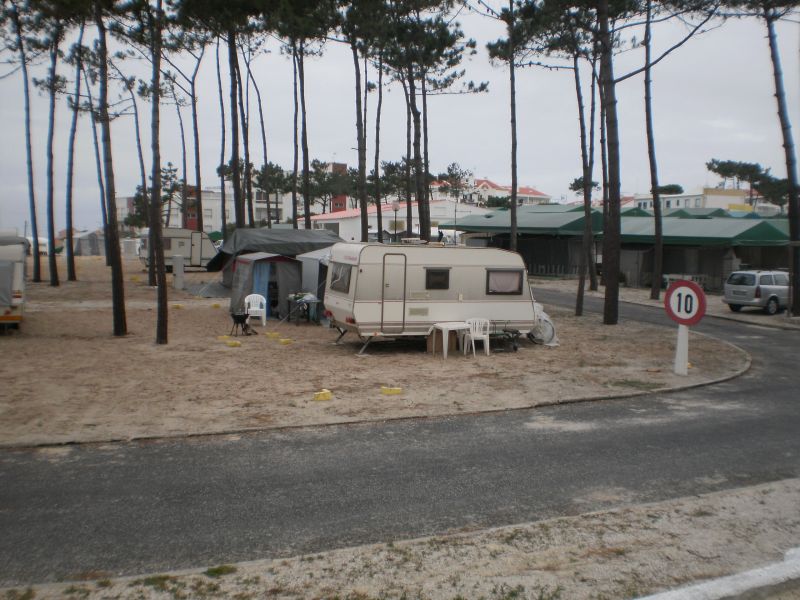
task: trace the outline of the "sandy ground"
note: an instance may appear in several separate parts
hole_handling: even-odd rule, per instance
[[[671,374],[675,332],[630,322],[608,328],[592,315],[579,319],[551,309],[561,342],[557,349],[524,344],[518,353],[494,352],[490,356],[431,358],[420,344],[373,344],[367,357],[355,357],[360,344],[354,339],[335,347],[336,331],[315,326],[271,323],[256,336],[240,338],[241,347],[230,347],[217,337],[229,333],[231,325],[224,300],[199,299],[170,289],[170,344],[156,346],[154,295],[137,263],[126,264],[127,337],[112,337],[108,273],[101,260],[88,258],[79,261],[79,281],[52,288],[45,283],[30,285],[28,310],[22,331],[0,337],[5,359],[0,370],[0,445],[28,445],[251,429],[498,410],[591,397],[635,393],[676,385],[695,384],[732,374],[747,365],[748,357],[739,349],[693,334],[690,347],[691,373],[686,379]],[[313,555],[119,579],[101,571],[75,575],[73,582],[0,590],[0,598],[186,599],[191,598],[432,598],[528,598],[542,600],[605,600],[628,598],[749,569],[781,559],[785,551],[800,544],[800,480],[786,480],[765,485],[647,505],[628,506],[623,499],[605,489],[607,511],[482,531],[456,531],[448,535],[336,550]],[[333,390],[331,401],[315,401],[312,394],[322,388]],[[400,396],[382,396],[380,385],[403,387]],[[285,346],[265,334],[268,330],[293,341]],[[211,281],[211,274],[193,273],[190,281]],[[36,452],[68,452],[69,448],[39,448]],[[794,589],[780,596],[780,600],[800,597]]]
[[[742,351],[716,340],[693,334],[690,345],[691,370],[687,378],[672,374],[675,332],[636,323],[603,326],[597,316],[575,317],[563,311],[550,310],[562,345],[555,349],[524,342],[518,352],[494,352],[489,356],[466,357],[452,352],[447,360],[426,354],[424,343],[372,343],[366,357],[355,356],[361,344],[351,333],[335,346],[336,330],[313,325],[272,322],[256,328],[260,335],[235,338],[242,346],[228,347],[231,324],[226,300],[194,298],[182,291],[169,289],[169,344],[155,345],[155,290],[149,287],[139,262],[127,262],[125,280],[128,336],[113,338],[109,278],[103,259],[88,257],[78,259],[78,282],[64,282],[56,289],[46,283],[28,284],[26,319],[20,331],[0,337],[4,358],[0,371],[4,385],[0,395],[0,445],[11,446],[126,439],[463,413],[519,408],[600,396],[633,394],[672,386],[697,384],[732,374],[746,366],[748,358]],[[192,282],[217,280],[218,275],[195,271],[187,277]],[[314,393],[324,388],[332,391],[332,400],[314,401]],[[402,387],[400,395],[382,396],[381,386]]]
[[[786,551],[800,544],[800,513],[797,500],[800,495],[800,480],[792,479],[730,492],[705,495],[502,528],[350,548],[292,558],[226,565],[181,572],[114,579],[108,573],[88,573],[83,581],[1,590],[5,598],[175,599],[196,598],[337,598],[359,600],[377,598],[463,599],[610,600],[632,598],[781,561]],[[800,582],[785,592],[757,597],[773,600],[800,599]]]

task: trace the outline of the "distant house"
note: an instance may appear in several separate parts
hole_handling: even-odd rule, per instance
[[[511,186],[506,186],[500,185],[488,179],[475,179],[473,187],[469,195],[473,202],[486,203],[490,197],[507,198],[511,196]],[[519,186],[517,190],[517,197],[519,205],[527,205],[548,204],[551,200],[550,196],[531,187],[525,186]]]

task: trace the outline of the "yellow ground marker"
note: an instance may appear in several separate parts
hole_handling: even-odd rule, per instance
[[[327,389],[323,389],[314,393],[314,401],[327,401],[332,399],[332,392]]]
[[[230,340],[225,343],[229,347],[241,347],[242,343],[240,341]]]
[[[212,303],[212,308],[218,309],[222,307],[221,306],[219,303],[214,303],[213,305]]]
[[[402,393],[402,387],[397,387],[381,386],[381,395],[398,395]]]
[[[181,304],[174,304],[173,307],[173,309],[179,310],[183,308],[183,305]]]
[[[289,338],[281,338],[280,340],[279,338],[279,343],[283,345],[289,345],[293,343],[293,340]]]
[[[280,337],[280,333],[278,332],[266,332],[265,334],[267,338],[273,339],[277,339]]]

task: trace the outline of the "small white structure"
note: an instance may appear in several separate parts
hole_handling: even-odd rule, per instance
[[[26,259],[28,244],[27,239],[16,236],[0,236],[0,327],[18,327],[23,319]]]
[[[437,322],[464,321],[469,318],[486,318],[492,322],[493,331],[517,330],[524,335],[536,327],[537,315],[522,258],[517,253],[495,248],[476,248],[460,246],[339,243],[332,246],[325,293],[325,306],[331,317],[332,324],[342,331],[353,331],[365,341],[380,337],[425,336],[430,334]]]
[[[217,250],[209,237],[206,233],[180,228],[164,228],[162,231],[165,263],[167,269],[171,268],[173,255],[179,255],[184,257],[184,266],[191,267],[205,267],[212,258],[217,254]],[[141,238],[140,260],[146,268],[149,264],[148,236],[146,235]]]

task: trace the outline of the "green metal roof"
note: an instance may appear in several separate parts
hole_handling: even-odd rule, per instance
[[[637,207],[629,207],[621,210],[620,212],[621,216],[628,217],[653,217],[653,213],[641,208]]]
[[[662,219],[664,243],[670,245],[728,246],[775,246],[786,245],[789,236],[767,222],[748,219],[716,218],[699,219],[668,217]],[[654,221],[638,218],[623,218],[622,222],[621,235],[623,243],[654,243]]]
[[[566,211],[550,212],[527,210],[519,210],[517,214],[517,228],[519,233],[524,234],[553,235],[582,235],[584,220],[581,206],[578,210],[573,209]],[[455,222],[439,222],[439,229],[456,229],[462,231],[471,232],[506,233],[510,230],[510,210],[503,209],[480,215],[470,215]],[[592,228],[595,233],[599,233],[602,228],[602,214],[596,211],[592,211]],[[534,207],[523,207],[527,209]]]
[[[677,208],[673,209],[665,209],[662,216],[665,217],[692,218],[699,218],[704,219],[714,217],[728,217],[732,216],[724,209],[720,208]]]

